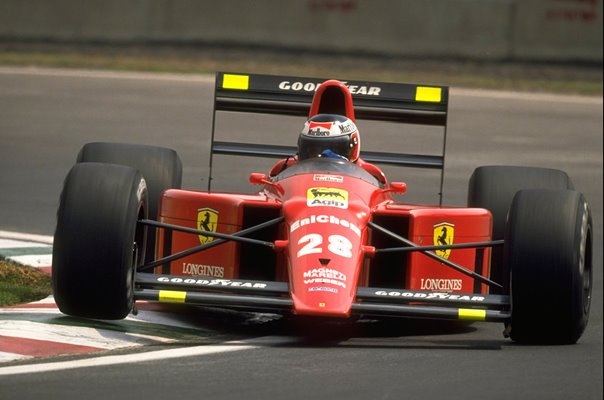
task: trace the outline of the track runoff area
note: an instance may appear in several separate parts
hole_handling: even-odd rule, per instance
[[[0,308],[0,376],[7,375],[42,372],[127,363],[150,361],[244,350],[257,347],[263,342],[262,338],[252,340],[227,342],[223,344],[210,344],[209,332],[172,318],[155,305],[142,302],[137,303],[138,316],[131,315],[123,321],[88,321],[85,325],[70,317],[64,316],[58,309],[52,296],[36,302]],[[0,256],[18,263],[36,268],[50,274],[52,261],[52,237],[0,231]],[[106,354],[111,350],[130,348],[134,350],[142,349],[146,346],[176,343],[180,341],[199,343],[197,346],[117,355]],[[40,361],[55,356],[86,356],[67,361],[27,364],[19,363],[26,360]]]

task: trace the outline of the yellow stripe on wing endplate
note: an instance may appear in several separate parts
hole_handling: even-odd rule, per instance
[[[223,81],[222,86],[224,89],[245,90],[249,90],[249,76],[247,75],[223,74]]]
[[[486,310],[474,309],[458,309],[458,318],[462,320],[485,320],[486,318]]]
[[[160,290],[159,293],[158,299],[160,302],[173,303],[184,303],[186,298],[186,292],[180,291],[176,291]]]
[[[437,103],[441,102],[442,96],[442,88],[438,87],[430,87],[418,86],[416,89],[415,101],[422,102],[435,102]]]

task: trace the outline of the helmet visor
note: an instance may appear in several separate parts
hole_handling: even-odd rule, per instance
[[[331,150],[332,152],[349,159],[351,154],[352,149],[349,135],[344,135],[332,137],[316,137],[301,135],[300,137],[299,150],[298,156],[300,160],[317,157],[320,157],[325,150]]]

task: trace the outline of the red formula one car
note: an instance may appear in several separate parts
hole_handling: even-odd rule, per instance
[[[180,303],[306,316],[347,319],[355,316],[427,318],[501,322],[506,326],[504,333],[520,343],[575,343],[588,322],[592,283],[592,224],[588,204],[563,171],[528,167],[489,166],[476,169],[469,182],[468,207],[408,204],[396,201],[392,195],[406,192],[405,183],[387,182],[358,163],[328,156],[302,159],[271,174],[251,173],[250,182],[259,185],[258,193],[247,194],[181,190],[182,165],[175,151],[157,147],[110,143],[92,143],[83,147],[63,186],[53,249],[53,284],[55,300],[63,313],[87,318],[122,319],[135,309],[135,300]],[[443,87],[371,82],[345,82],[275,76],[216,73],[215,112],[252,112],[306,116],[328,113],[358,118],[441,127],[446,136],[448,89]],[[296,148],[271,144],[248,144],[215,140],[213,124],[211,154],[281,158],[294,155]],[[410,167],[444,169],[444,153],[433,155],[360,152],[365,163],[388,164]]]

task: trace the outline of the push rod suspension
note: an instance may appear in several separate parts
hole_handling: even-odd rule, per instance
[[[376,253],[400,252],[429,251],[455,249],[480,248],[500,246],[504,244],[504,240],[495,240],[497,241],[467,243],[447,245],[423,246],[419,246],[413,247],[409,246],[405,247],[398,247],[378,249],[377,248]]]
[[[415,250],[419,251],[427,256],[436,260],[462,273],[490,286],[503,287],[499,283],[495,282],[460,265],[437,255],[429,251],[417,249],[420,246],[413,242],[382,227],[372,222],[368,222],[368,226],[385,234],[395,239],[400,241]]]
[[[138,271],[142,272],[187,256],[230,241],[236,241],[266,246],[274,249],[274,243],[242,237],[243,236],[282,222],[285,217],[279,217],[229,235],[183,227],[176,225],[161,223],[156,221],[144,219],[139,221],[141,224],[154,227],[174,230],[192,234],[209,236],[218,238],[218,239],[199,246],[194,247],[148,263],[139,268]]]

